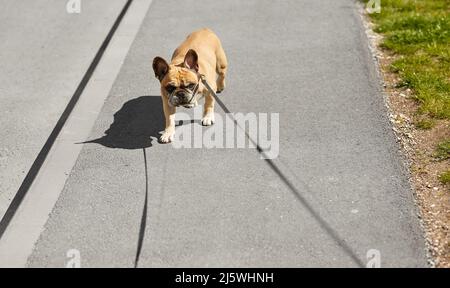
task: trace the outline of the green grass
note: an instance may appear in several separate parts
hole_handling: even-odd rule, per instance
[[[434,157],[438,160],[446,160],[450,158],[450,139],[447,140],[443,142],[438,145]]]
[[[376,26],[375,31],[385,35],[385,39],[381,46],[400,56],[391,66],[392,71],[397,73],[401,76],[402,82],[400,86],[408,87],[413,89],[415,99],[421,104],[418,112],[433,118],[450,119],[450,0],[381,0],[381,13],[373,13],[371,16]]]
[[[427,130],[433,128],[435,126],[436,122],[434,120],[430,119],[421,119],[415,123],[415,126],[419,129],[423,130]]]
[[[450,170],[448,170],[446,171],[439,176],[439,180],[444,184],[450,184]]]

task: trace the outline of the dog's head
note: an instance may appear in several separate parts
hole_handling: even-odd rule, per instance
[[[155,77],[158,78],[161,84],[161,92],[168,100],[169,105],[176,107],[181,106],[188,108],[196,107],[198,98],[197,94],[199,91],[200,82],[198,75],[198,54],[192,49],[186,53],[183,63],[179,64],[180,65],[168,64],[162,57],[155,57],[153,61],[153,69],[155,73]]]

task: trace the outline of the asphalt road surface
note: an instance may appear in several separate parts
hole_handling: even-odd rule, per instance
[[[66,13],[66,2],[59,0],[31,1],[10,1],[2,0],[1,4],[0,17],[0,60],[2,68],[0,70],[0,115],[1,122],[0,137],[0,217],[2,217],[37,155],[56,123],[106,35],[126,0],[113,1],[103,0],[85,1],[82,13],[75,15]]]
[[[38,183],[30,190],[0,241],[0,265],[8,266],[20,252],[21,245],[13,245],[16,235],[33,247],[23,264],[32,267],[64,267],[69,261],[67,252],[73,248],[80,252],[81,267],[364,267],[378,252],[382,267],[409,267],[426,266],[425,246],[406,170],[387,117],[380,85],[356,4],[352,0],[250,1],[190,1],[134,0],[115,36],[137,33],[119,66],[112,86],[91,95],[105,94],[91,127],[85,124],[86,138],[55,141],[55,146],[75,150],[74,162],[64,175],[54,203],[32,205],[45,190],[36,187],[49,187],[62,176],[45,173],[45,169],[59,163],[68,164],[69,160],[52,150],[43,166]],[[81,34],[69,30],[67,39],[53,36],[52,31],[61,28],[67,16],[62,12],[60,22],[46,20],[47,11],[33,16],[34,28],[39,27],[40,35],[22,32],[31,24],[15,26],[15,30],[1,33],[13,46],[6,46],[10,59],[3,59],[12,72],[1,72],[1,109],[3,132],[0,146],[17,155],[1,165],[2,195],[11,195],[21,182],[20,175],[32,162],[116,18],[126,1],[86,1],[81,14],[73,15],[79,22]],[[191,32],[202,27],[210,27],[220,37],[229,61],[227,88],[219,96],[231,112],[265,113],[279,116],[279,156],[272,160],[262,159],[255,148],[177,148],[170,144],[159,144],[155,138],[164,127],[158,81],[154,77],[150,62],[156,55],[169,59],[174,48]],[[209,128],[200,126],[198,117],[191,121],[194,110],[180,109],[185,118],[176,129],[178,134],[194,131],[206,132]],[[32,37],[58,44],[54,53],[43,48],[41,56],[21,44],[36,45]],[[151,2],[141,23],[133,15],[135,5]],[[102,59],[95,73],[108,73],[108,63]],[[14,67],[14,59],[21,51],[24,68]],[[31,211],[45,217],[42,223],[29,218]],[[120,32],[120,28],[132,21],[135,28]],[[40,233],[28,236],[24,227],[31,227]],[[116,55],[114,38],[107,55]],[[68,120],[76,126],[81,120],[74,115]],[[60,84],[66,72],[72,83]],[[83,93],[79,101],[89,103],[90,99]],[[13,25],[15,20],[0,18],[8,25]],[[84,104],[79,104],[77,113],[84,113]],[[223,116],[225,112],[216,104],[216,112]],[[5,81],[3,73],[16,80]]]

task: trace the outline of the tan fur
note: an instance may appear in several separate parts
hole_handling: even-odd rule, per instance
[[[168,84],[178,87],[181,85],[186,86],[199,81],[197,74],[193,71],[187,68],[185,64],[185,57],[190,49],[194,50],[198,56],[198,72],[204,75],[212,89],[221,92],[225,87],[225,80],[227,69],[227,60],[220,41],[218,37],[209,29],[201,29],[190,34],[173,53],[171,61],[168,67],[168,71],[160,78],[162,99],[165,118],[165,130],[160,138],[160,142],[167,143],[172,141],[175,130],[175,117],[176,107],[171,106],[169,102],[169,95],[165,88]],[[200,94],[205,97],[204,111],[203,113],[202,124],[208,126],[213,124],[214,120],[214,104],[215,100],[205,87],[200,83],[199,90]],[[160,57],[155,57],[153,67],[158,78],[158,65],[155,66],[155,61],[164,67],[164,63],[160,64],[162,59],[155,60]]]

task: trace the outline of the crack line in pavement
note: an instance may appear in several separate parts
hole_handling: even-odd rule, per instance
[[[134,0],[128,0],[122,9],[95,56],[71,98],[65,109],[61,115],[54,128],[37,156],[14,197],[0,222],[0,240],[10,223],[16,212],[34,181],[46,159],[50,151],[58,136],[70,115],[87,85],[111,40],[131,4]]]
[[[313,217],[320,225],[332,238],[360,268],[366,267],[364,264],[342,238],[338,234],[314,209],[309,203],[301,194],[291,181],[288,179],[274,162],[273,160],[268,158],[264,151],[255,140],[252,139],[245,129],[238,124],[236,119],[233,119],[234,124],[244,132],[247,138],[251,142],[256,146],[256,150],[263,156],[266,163],[277,175],[288,188],[294,195],[303,205]],[[210,91],[219,105],[225,113],[230,114],[231,112],[219,98],[216,94]],[[302,182],[304,188],[311,194],[312,194],[310,190],[306,184]]]
[[[142,248],[143,241],[145,236],[145,231],[147,218],[148,198],[148,171],[147,160],[146,151],[144,147],[143,149],[145,177],[145,194],[144,205],[142,213],[139,235],[137,246],[137,250],[134,264],[134,268],[137,268],[138,266],[139,261]]]

